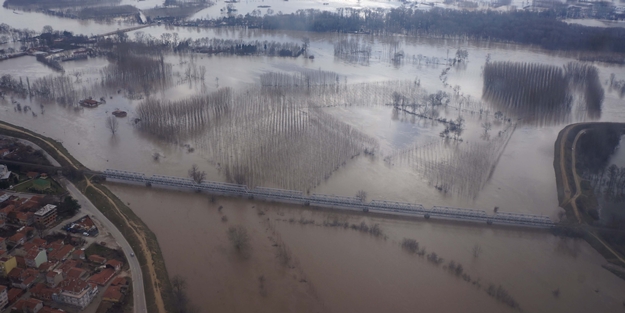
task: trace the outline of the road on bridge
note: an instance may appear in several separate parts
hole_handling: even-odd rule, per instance
[[[92,215],[104,225],[115,239],[120,246],[127,257],[130,268],[132,281],[134,313],[145,313],[147,312],[145,295],[142,272],[138,259],[132,256],[134,253],[130,245],[114,224],[107,218],[70,182],[63,177],[62,182],[73,198],[75,198],[85,211]]]

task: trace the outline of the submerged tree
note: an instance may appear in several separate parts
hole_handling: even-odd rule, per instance
[[[187,171],[189,176],[195,183],[200,184],[205,180],[206,176],[206,172],[204,171],[200,171],[197,165],[193,164],[191,168]]]
[[[250,238],[246,228],[240,225],[237,226],[233,226],[228,229],[227,234],[229,240],[235,249],[239,252],[249,249],[249,244]]]
[[[113,135],[115,135],[118,129],[118,123],[117,118],[113,116],[109,116],[106,120],[106,126],[110,131]]]

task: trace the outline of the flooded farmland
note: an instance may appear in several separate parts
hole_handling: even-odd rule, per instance
[[[84,60],[63,62],[63,75],[27,56],[0,62],[0,73],[41,85],[43,79],[61,78],[71,85],[72,99],[103,98],[107,102],[94,109],[78,107],[76,101],[63,105],[35,96],[0,99],[0,119],[61,141],[71,154],[92,170],[117,169],[183,177],[194,163],[212,180],[346,196],[365,191],[368,198],[437,205],[545,215],[557,221],[559,212],[553,163],[554,141],[565,124],[587,121],[625,121],[622,93],[607,86],[611,76],[625,80],[625,68],[590,62],[589,84],[566,77],[566,69],[577,57],[509,44],[404,37],[268,31],[251,29],[152,26],[128,33],[129,40],[180,40],[188,38],[200,49],[221,40],[231,43],[300,47],[308,40],[306,55],[296,58],[271,56],[266,52],[246,56],[168,51],[151,57],[135,74],[123,70],[136,62],[99,56]],[[157,236],[171,277],[178,274],[187,279],[192,303],[215,311],[312,312],[454,312],[510,312],[512,298],[524,312],[617,312],[622,309],[625,282],[600,267],[605,260],[583,240],[563,239],[542,231],[490,228],[474,225],[403,220],[222,198],[214,203],[205,195],[111,184],[110,189],[132,208]],[[23,24],[2,8],[0,15],[14,27],[77,29],[86,34],[106,32],[133,25],[111,24],[46,17],[41,26]],[[527,86],[538,94],[557,89],[538,109],[534,98],[526,99],[513,91],[502,95],[492,82],[518,83],[513,78],[530,68],[547,81]],[[230,247],[226,233],[231,225],[244,225],[252,237],[250,254],[242,258]],[[401,249],[403,239],[416,239],[421,247],[445,259],[439,264]],[[104,122],[116,108],[128,112],[128,117],[120,120],[118,132],[113,136]],[[384,234],[380,237],[334,223],[378,225]],[[196,13],[201,17],[218,14],[219,5]],[[469,55],[461,64],[451,63],[461,49]],[[505,291],[506,297],[489,294],[490,286]],[[31,112],[18,110],[13,100],[31,108]],[[463,264],[463,273],[456,275],[457,264]],[[144,74],[157,78],[142,81]]]

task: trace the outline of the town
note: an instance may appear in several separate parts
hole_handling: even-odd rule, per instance
[[[123,312],[129,290],[130,280],[126,258],[110,235],[93,217],[82,211],[80,206],[52,175],[16,165],[21,160],[46,162],[42,152],[12,138],[1,138],[0,143],[0,156],[7,165],[0,163],[0,184],[5,190],[0,192],[0,310],[11,312],[53,313],[64,312]]]

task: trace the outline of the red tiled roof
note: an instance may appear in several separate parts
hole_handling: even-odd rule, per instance
[[[13,310],[16,311],[23,311],[23,309],[26,303],[26,300],[24,299],[19,299],[12,307]]]
[[[128,284],[127,278],[126,277],[118,276],[111,282],[111,286],[126,285]]]
[[[0,212],[2,212],[6,214],[7,215],[15,209],[15,206],[12,204],[9,205],[0,210]]]
[[[20,240],[26,236],[24,233],[16,233],[16,234],[10,237],[9,236],[9,241],[16,242]]]
[[[48,300],[52,299],[52,295],[55,293],[59,293],[59,289],[57,288],[51,288],[47,287],[44,283],[39,283],[35,285],[30,289],[32,296],[43,300]]]
[[[25,257],[25,260],[33,260],[42,252],[46,253],[45,252],[45,251],[37,249],[39,248],[34,248],[34,249],[29,250]]]
[[[30,231],[34,231],[35,229],[32,227],[23,227],[18,233],[26,234]]]
[[[66,312],[59,310],[55,309],[45,306],[37,313],[66,313]]]
[[[67,272],[72,268],[81,266],[81,263],[77,260],[67,260],[59,267],[63,272]]]
[[[15,267],[8,273],[8,277],[11,279],[13,279],[18,280],[21,276],[23,269]]]
[[[7,292],[8,296],[9,302],[12,302],[18,298],[23,294],[23,290],[22,290],[18,288],[12,288]]]
[[[89,261],[96,263],[102,264],[106,263],[107,259],[103,257],[98,255],[93,254],[88,257]]]
[[[109,265],[114,268],[119,267],[120,269],[123,264],[122,262],[114,259],[110,259],[106,264],[107,265]]]
[[[67,271],[67,277],[74,278],[80,278],[86,271],[86,270],[78,268],[72,268]]]
[[[91,282],[100,285],[104,285],[115,275],[115,271],[111,269],[107,268],[96,274],[95,274],[88,279],[88,282]]]
[[[121,301],[123,295],[121,292],[121,287],[117,286],[109,286],[106,290],[103,295],[103,299],[105,300],[117,302]]]
[[[26,268],[26,263],[24,257],[20,256],[15,256],[17,264],[17,266],[22,268]]]
[[[57,262],[52,261],[48,261],[43,263],[38,268],[40,272],[47,272],[51,270],[53,268],[59,263]]]
[[[43,303],[42,301],[37,299],[29,298],[28,300],[27,298],[25,305],[30,311],[34,310],[34,308],[40,304],[44,304]]]
[[[26,242],[22,245],[22,249],[25,251],[29,251],[34,248],[38,248],[39,247],[35,244],[31,242]]]
[[[57,250],[55,250],[51,251],[48,255],[49,259],[54,260],[62,260],[62,259],[67,257],[74,248],[73,246],[69,245],[64,245],[63,247]]]
[[[31,242],[39,247],[45,247],[47,242],[46,241],[46,240],[40,238],[36,238],[31,241]]]
[[[49,249],[54,250],[60,249],[64,246],[64,242],[62,240],[58,240],[51,243],[46,246],[46,249],[51,250]]]

